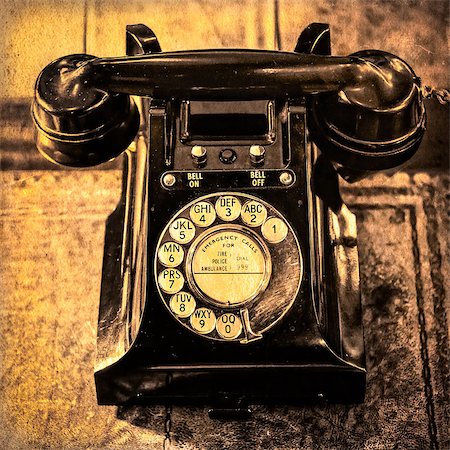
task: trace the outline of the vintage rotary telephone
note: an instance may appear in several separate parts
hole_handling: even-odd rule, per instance
[[[61,57],[47,66],[37,78],[33,111],[39,149],[50,161],[69,166],[90,166],[110,160],[127,149],[122,201],[107,223],[95,376],[98,400],[100,404],[155,403],[205,403],[213,406],[212,412],[245,411],[250,403],[297,403],[322,399],[332,402],[361,402],[365,392],[365,371],[355,218],[340,198],[337,173],[349,181],[402,164],[416,152],[426,127],[419,79],[405,62],[390,53],[372,50],[358,52],[346,57],[330,56],[329,27],[324,24],[312,24],[300,35],[295,52],[248,50],[209,50],[163,53],[153,32],[143,25],[127,26],[127,57],[101,58],[83,54]]]

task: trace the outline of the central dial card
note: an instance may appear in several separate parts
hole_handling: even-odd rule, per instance
[[[266,245],[259,238],[257,234],[241,226],[225,224],[217,226],[201,234],[191,247],[187,260],[187,267],[188,279],[193,286],[196,293],[206,301],[211,301],[219,306],[225,307],[241,305],[253,299],[267,287],[271,273],[271,257]]]
[[[248,194],[234,193],[218,193],[204,196],[182,208],[169,222],[161,234],[157,247],[157,256],[155,260],[155,275],[157,288],[166,307],[181,324],[197,334],[211,339],[247,343],[258,339],[287,313],[297,297],[303,275],[302,256],[297,238],[288,222],[276,209],[262,200]]]

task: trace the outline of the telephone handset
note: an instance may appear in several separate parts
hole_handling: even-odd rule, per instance
[[[80,54],[63,57],[49,64],[37,78],[32,114],[37,128],[37,147],[49,160],[69,166],[84,167],[105,162],[126,150],[127,162],[124,171],[124,199],[112,218],[120,216],[120,235],[107,229],[98,334],[98,356],[95,376],[99,403],[187,401],[208,403],[236,409],[253,402],[297,402],[325,399],[338,402],[355,402],[363,400],[365,386],[364,349],[361,322],[355,219],[339,195],[337,174],[352,182],[369,173],[401,165],[417,151],[426,126],[419,79],[404,61],[389,53],[372,50],[358,52],[346,57],[330,57],[329,28],[324,24],[312,24],[302,31],[294,53],[256,50],[205,50],[162,53],[154,33],[143,25],[127,26],[127,57],[103,58]]]

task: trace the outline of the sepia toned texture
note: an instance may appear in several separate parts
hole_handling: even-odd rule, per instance
[[[333,55],[346,55],[364,49],[382,49],[404,58],[421,78],[424,85],[448,88],[448,42],[449,2],[442,0],[269,0],[132,0],[125,2],[121,0],[3,0],[0,4],[2,27],[0,45],[0,169],[21,168],[54,168],[34,152],[34,141],[29,111],[35,80],[41,70],[51,61],[63,55],[85,52],[98,56],[125,55],[125,29],[128,24],[143,23],[152,28],[159,40],[163,51],[212,48],[249,48],[276,49],[275,3],[278,3],[279,31],[282,50],[293,51],[300,32],[311,22],[330,23]],[[449,107],[440,105],[435,99],[427,102],[428,130],[421,149],[409,164],[413,168],[448,167],[449,127]]]
[[[118,200],[121,186],[120,171],[93,171],[1,173],[2,186],[8,186],[1,208],[2,258],[0,266],[2,306],[0,316],[2,365],[0,371],[0,442],[8,449],[46,448],[51,449],[127,449],[162,448],[165,410],[161,407],[106,407],[97,405],[93,376],[105,220]],[[365,404],[356,406],[290,407],[256,407],[252,422],[217,422],[208,419],[206,408],[173,407],[173,429],[174,448],[193,449],[241,449],[392,448],[419,449],[430,448],[433,440],[443,449],[448,447],[448,351],[447,317],[450,312],[445,302],[444,284],[448,277],[445,204],[439,192],[448,184],[447,177],[418,174],[412,178],[400,173],[392,178],[381,176],[345,190],[346,199],[358,218],[359,248],[361,269],[368,384]]]
[[[442,0],[132,0],[4,0],[0,2],[2,22],[0,50],[0,448],[15,450],[42,449],[160,449],[164,441],[164,407],[98,407],[93,377],[105,223],[119,200],[121,185],[121,157],[94,170],[67,170],[50,164],[37,153],[29,110],[36,76],[49,61],[66,54],[85,52],[98,56],[124,55],[126,24],[146,23],[156,34],[164,51],[200,48],[276,48],[275,8],[278,3],[281,50],[293,51],[299,32],[312,21],[330,23],[333,54],[348,54],[366,48],[385,49],[407,60],[425,84],[448,88],[448,38],[449,2]],[[427,102],[428,130],[421,148],[408,167],[416,170],[389,177],[381,174],[343,189],[347,203],[357,215],[368,381],[366,403],[357,406],[255,407],[251,422],[218,422],[209,420],[206,408],[173,407],[172,446],[182,449],[408,449],[449,448],[449,307],[448,182],[449,109],[435,100]]]
[[[0,77],[0,98],[23,98],[32,97],[35,78],[48,62],[67,54],[84,52],[97,56],[123,55],[125,51],[125,28],[127,24],[143,23],[152,28],[159,40],[163,51],[209,48],[235,47],[275,49],[274,0],[130,0],[126,2],[119,0],[5,0],[0,3],[2,26]],[[312,22],[330,23],[333,55],[346,55],[362,49],[376,48],[391,52],[407,60],[426,84],[445,86],[448,82],[448,48],[447,33],[449,14],[449,3],[444,0],[312,0],[278,0],[281,50],[293,51],[300,31]]]

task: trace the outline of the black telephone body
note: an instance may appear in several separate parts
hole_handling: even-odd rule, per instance
[[[346,206],[339,193],[338,174],[350,183],[376,171],[401,165],[417,151],[425,129],[425,113],[418,78],[406,63],[392,54],[373,50],[361,51],[347,57],[331,57],[329,25],[313,23],[302,32],[294,52],[250,50],[206,50],[163,53],[153,32],[143,24],[127,26],[127,57],[99,58],[82,54],[63,57],[48,65],[38,77],[32,111],[37,130],[37,145],[42,154],[56,163],[77,167],[92,166],[109,160],[125,151],[122,198],[115,212],[109,217],[106,232],[95,375],[99,404],[162,403],[213,405],[213,411],[246,411],[251,403],[293,404],[322,401],[350,403],[363,402],[366,378],[355,217]]]

